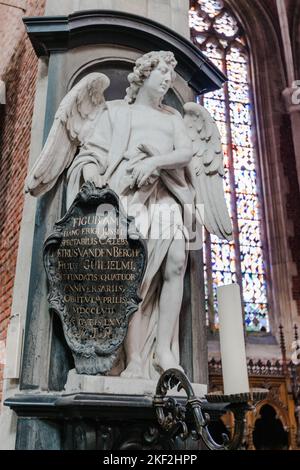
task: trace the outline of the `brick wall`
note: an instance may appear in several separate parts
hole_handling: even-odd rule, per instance
[[[11,6],[0,4],[0,78],[7,68],[17,45],[24,33],[24,28],[22,22],[22,16],[25,14],[26,2],[22,1],[10,1],[4,2],[11,5]]]
[[[31,125],[37,68],[37,59],[25,31],[22,20],[22,16],[38,16],[43,14],[45,1],[30,0],[26,1],[6,1],[12,5],[26,7],[22,9],[11,6],[0,5],[0,35],[1,39],[0,50],[0,77],[6,84],[6,106],[1,108],[0,151],[0,341],[5,341],[11,308],[20,226],[22,215],[24,194],[23,193],[24,181],[26,177],[30,143]],[[0,364],[0,399],[1,401],[2,387],[3,364]]]

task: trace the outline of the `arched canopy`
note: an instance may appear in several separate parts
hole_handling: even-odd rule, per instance
[[[64,51],[84,45],[94,44],[116,44],[116,37],[118,46],[131,47],[145,53],[151,50],[171,50],[175,55],[178,61],[177,71],[199,95],[200,94],[219,89],[227,78],[198,50],[190,41],[163,25],[143,17],[127,13],[108,10],[88,10],[74,13],[68,16],[38,17],[28,17],[23,20],[37,56],[46,56],[55,51]]]

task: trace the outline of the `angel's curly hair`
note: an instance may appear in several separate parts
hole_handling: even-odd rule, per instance
[[[168,51],[154,51],[145,54],[136,60],[135,65],[133,72],[128,75],[128,79],[130,86],[126,90],[126,95],[125,99],[129,104],[133,104],[141,87],[146,79],[156,67],[162,59],[172,70],[172,81],[174,82],[176,75],[174,70],[177,64],[176,60],[173,53]]]

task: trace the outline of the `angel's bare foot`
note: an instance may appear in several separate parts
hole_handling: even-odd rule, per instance
[[[170,350],[165,350],[167,351],[160,352],[156,351],[153,361],[154,366],[162,373],[169,369],[177,369],[183,372],[183,368],[179,365],[174,356]]]
[[[141,378],[143,377],[142,370],[142,363],[140,358],[135,358],[129,362],[125,370],[121,373],[121,377],[126,378]]]

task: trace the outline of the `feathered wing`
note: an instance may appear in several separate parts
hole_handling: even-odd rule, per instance
[[[77,148],[82,145],[89,134],[93,126],[93,122],[105,106],[105,101],[103,93],[110,83],[109,79],[106,75],[99,73],[91,73],[85,77],[77,84],[72,89],[63,99],[55,115],[54,121],[45,144],[41,153],[26,179],[25,190],[35,196],[40,195],[50,190],[55,184],[58,178],[61,174],[71,163],[75,155]]]
[[[222,147],[220,134],[214,119],[204,107],[192,102],[184,104],[184,110],[185,114],[184,119],[188,133],[193,143],[193,158],[191,163],[196,193],[197,214],[203,224],[209,232],[216,235],[222,239],[232,240],[232,226],[227,207],[223,187],[223,180],[224,172]]]

